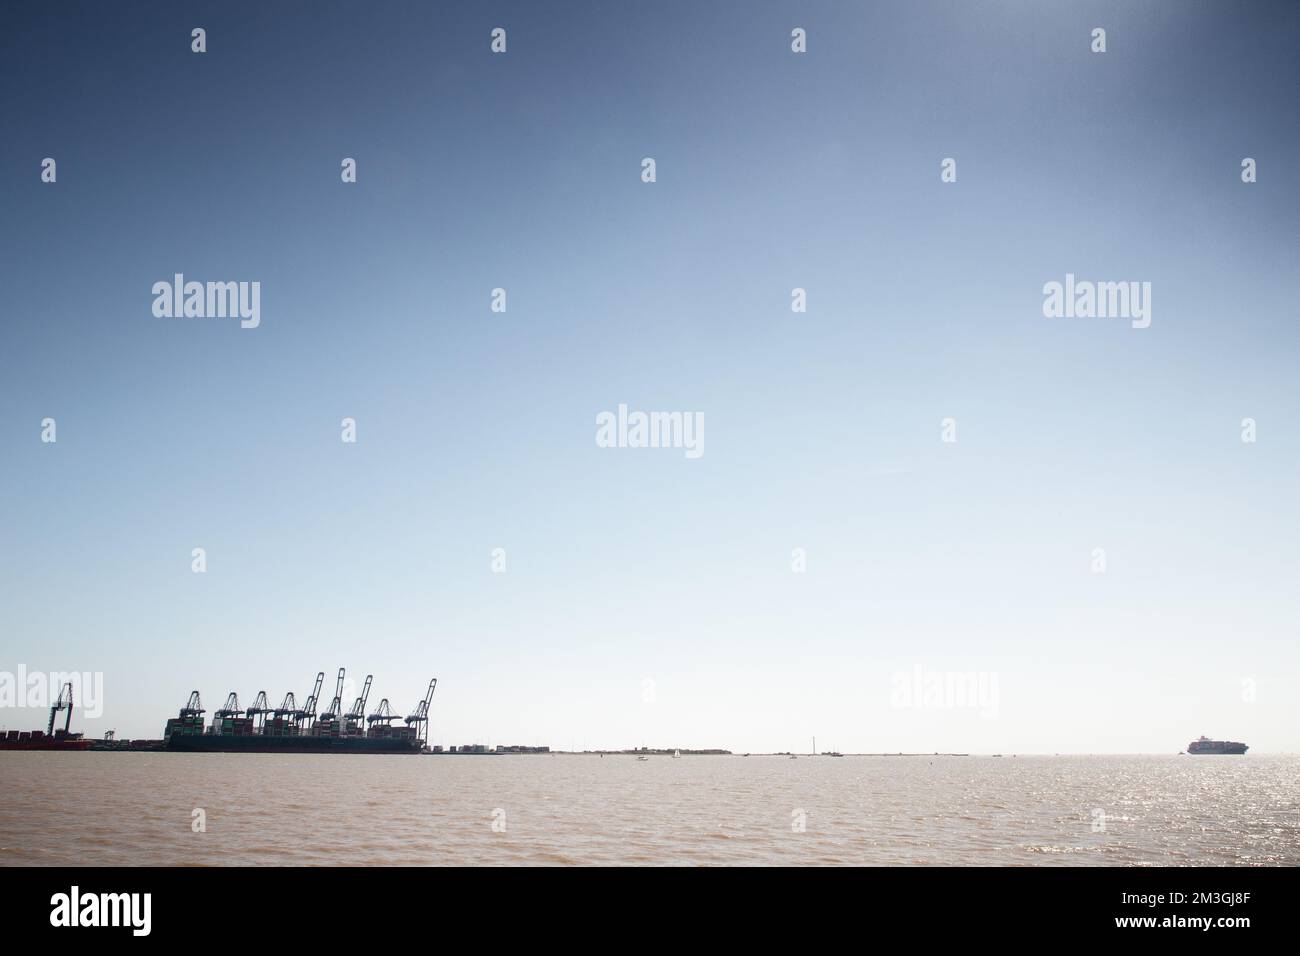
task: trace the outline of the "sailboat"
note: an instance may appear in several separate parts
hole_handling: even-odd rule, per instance
[[[675,750],[672,756],[675,760],[681,757],[681,753],[680,750]]]

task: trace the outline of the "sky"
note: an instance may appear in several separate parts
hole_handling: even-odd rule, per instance
[[[153,738],[196,687],[210,711],[229,693],[306,696],[316,671],[375,677],[373,695],[408,713],[436,675],[431,743],[543,744],[556,748],[692,747],[841,752],[1174,753],[1199,734],[1248,741],[1254,753],[1300,750],[1297,308],[1300,7],[1278,3],[338,3],[17,3],[0,12],[0,671],[102,674],[102,715],[74,714],[73,730]],[[155,316],[151,288],[179,272],[189,280],[260,282],[260,322]],[[1085,280],[1151,282],[1151,322],[1043,315],[1044,284]],[[703,415],[704,449],[598,447],[595,416],[618,407]],[[983,682],[979,702],[903,693],[964,675]],[[44,728],[40,707],[0,707],[3,728]],[[191,52],[193,27],[206,29],[206,53]],[[490,50],[493,28],[506,29],[506,53]],[[791,51],[793,28],[806,30],[807,53]]]

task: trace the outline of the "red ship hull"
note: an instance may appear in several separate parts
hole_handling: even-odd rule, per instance
[[[28,740],[12,741],[0,737],[0,751],[87,751],[91,749],[91,741],[83,739],[60,739],[46,738],[34,740]]]

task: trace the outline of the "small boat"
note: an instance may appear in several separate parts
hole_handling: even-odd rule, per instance
[[[649,757],[641,755],[640,755],[635,758],[639,761],[647,761]]]
[[[675,750],[672,756],[675,760],[681,757],[681,753],[680,750]]]

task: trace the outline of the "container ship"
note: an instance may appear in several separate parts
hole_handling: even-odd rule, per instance
[[[199,692],[195,689],[176,717],[167,720],[161,749],[177,752],[240,753],[300,753],[419,754],[425,750],[428,733],[429,709],[438,679],[431,679],[425,697],[405,719],[394,713],[385,697],[373,712],[366,714],[372,675],[367,675],[362,692],[348,710],[344,711],[342,698],[345,669],[339,668],[335,695],[326,711],[317,714],[317,704],[325,674],[318,672],[312,693],[300,707],[291,690],[277,708],[270,707],[265,690],[258,693],[251,707],[241,709],[236,693],[230,692],[223,707],[215,711],[211,723],[205,725]]]
[[[1247,745],[1243,743],[1230,741],[1212,740],[1204,736],[1202,736],[1188,744],[1186,753],[1191,754],[1232,754],[1237,755],[1246,753],[1248,749]]]
[[[57,700],[51,707],[47,731],[22,731],[12,730],[0,737],[0,751],[22,750],[27,751],[82,751],[91,749],[91,741],[84,739],[83,734],[70,732],[70,722],[73,703],[73,685],[69,682],[63,685]],[[66,711],[63,727],[55,729],[56,716],[61,711]]]

